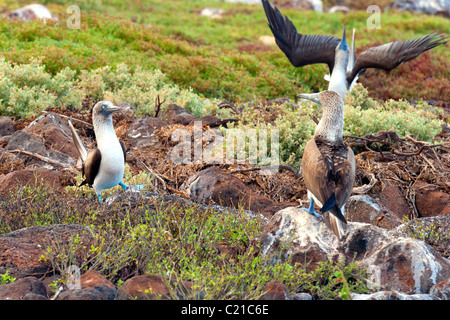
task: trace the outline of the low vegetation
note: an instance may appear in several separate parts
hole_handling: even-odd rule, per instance
[[[255,299],[263,294],[265,284],[272,280],[283,281],[292,295],[297,292],[308,292],[316,298],[325,299],[339,298],[345,282],[353,292],[367,292],[365,271],[352,262],[325,262],[308,273],[303,265],[286,262],[273,263],[261,254],[259,244],[256,240],[261,232],[261,222],[257,219],[250,219],[243,210],[220,212],[192,204],[188,205],[178,201],[169,202],[156,198],[140,199],[132,207],[118,200],[110,206],[101,205],[96,202],[59,193],[41,185],[32,185],[13,191],[0,204],[0,234],[29,226],[55,224],[77,224],[92,227],[94,240],[87,245],[79,239],[84,235],[74,235],[65,245],[57,242],[48,243],[41,260],[50,262],[56,271],[65,277],[70,265],[78,265],[83,272],[93,268],[118,285],[135,274],[154,274],[171,277],[177,283],[186,280],[193,281],[193,287],[187,298],[224,299]],[[6,283],[12,281],[6,273],[0,279]],[[177,299],[176,290],[173,289],[172,298]]]
[[[247,101],[254,98],[271,99],[284,96],[292,98],[299,92],[323,90],[328,84],[322,77],[328,72],[326,65],[316,65],[295,69],[277,47],[263,44],[259,39],[262,35],[271,35],[261,6],[229,3],[217,0],[175,1],[154,0],[150,2],[133,1],[129,2],[115,1],[78,1],[81,11],[80,29],[68,29],[66,23],[71,14],[66,8],[74,2],[70,0],[61,0],[47,4],[49,8],[58,18],[59,22],[48,22],[45,26],[39,21],[11,21],[0,18],[0,56],[4,56],[8,62],[24,64],[29,62],[31,58],[42,58],[42,62],[48,72],[54,75],[68,67],[79,75],[83,70],[88,71],[108,66],[114,69],[118,64],[126,64],[133,72],[138,66],[144,71],[160,69],[170,81],[185,89],[192,88],[195,92],[206,97],[239,101]],[[299,11],[283,6],[283,14],[287,14],[303,34],[330,34],[341,36],[343,25],[357,30],[357,46],[359,50],[370,45],[409,39],[429,33],[450,33],[450,27],[445,17],[423,15],[412,13],[382,12],[381,29],[368,29],[366,23],[369,14],[365,10],[334,14]],[[419,71],[411,73],[410,68],[417,69],[417,64],[409,64],[390,73],[389,77],[384,77],[384,71],[369,74],[369,78],[361,77],[361,81],[369,90],[371,96],[382,99],[391,98],[438,100],[448,101],[448,75],[450,56],[444,45],[426,54]],[[222,8],[225,12],[220,19],[213,19],[199,15],[200,10],[205,7]],[[0,1],[0,9],[16,8],[23,4],[13,1]],[[426,73],[426,83],[420,75],[425,69]]]

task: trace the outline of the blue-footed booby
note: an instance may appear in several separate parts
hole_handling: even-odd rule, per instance
[[[413,59],[424,52],[447,42],[449,37],[441,37],[444,35],[431,34],[405,41],[397,41],[391,42],[365,50],[355,60],[354,33],[352,40],[352,47],[349,51],[345,38],[345,28],[342,40],[336,37],[328,35],[306,35],[298,33],[294,25],[287,16],[283,17],[279,10],[271,5],[268,0],[261,0],[268,20],[268,24],[274,36],[278,47],[282,50],[293,66],[300,67],[311,64],[324,63],[328,65],[331,77],[328,90],[337,91],[345,101],[345,92],[352,88],[357,78],[369,68],[376,68],[388,71],[403,63]]]
[[[69,126],[71,130],[74,143],[80,155],[82,162],[82,172],[85,178],[81,185],[87,184],[93,188],[100,202],[102,202],[102,198],[101,194],[102,190],[111,188],[117,185],[121,185],[124,189],[128,189],[127,185],[123,183],[124,167],[126,158],[124,145],[118,139],[114,130],[112,114],[122,109],[107,101],[101,101],[96,103],[92,111],[92,116],[97,145],[97,149],[88,152],[72,124],[69,119]]]
[[[344,207],[352,192],[355,179],[355,157],[351,148],[347,146],[343,140],[344,104],[342,97],[336,92],[327,90],[319,93],[307,94],[299,94],[300,98],[309,99],[322,106],[322,117],[317,126],[313,139],[308,141],[304,150],[302,161],[302,169],[304,182],[306,186],[310,204],[309,208],[302,208],[319,218],[323,217],[327,225],[336,235],[340,239],[345,232],[344,225],[346,223]],[[315,212],[314,207],[315,202],[320,206],[323,216]]]

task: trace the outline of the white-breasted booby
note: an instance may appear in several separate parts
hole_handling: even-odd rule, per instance
[[[306,35],[298,33],[294,25],[287,16],[283,17],[279,10],[271,5],[268,0],[261,0],[268,20],[268,24],[275,38],[277,44],[287,57],[293,66],[300,67],[311,64],[324,63],[328,65],[331,77],[328,90],[333,90],[339,93],[345,101],[345,91],[352,88],[358,76],[363,74],[367,68],[376,68],[388,71],[393,69],[402,63],[413,59],[424,52],[447,42],[449,37],[441,37],[443,35],[431,34],[405,41],[396,41],[370,48],[364,51],[355,60],[354,33],[352,43],[352,50],[348,50],[348,46],[345,42],[345,35],[342,40],[336,37],[327,35]]]
[[[355,157],[351,148],[347,146],[343,140],[344,104],[342,97],[336,92],[327,90],[319,93],[297,95],[301,98],[312,100],[322,106],[322,117],[317,125],[313,139],[308,141],[304,150],[302,161],[302,169],[304,182],[308,191],[308,197],[310,201],[310,207],[305,209],[317,217],[323,217],[314,211],[314,201],[321,207],[321,212],[327,225],[336,235],[340,239],[345,232],[344,224],[346,224],[344,206],[351,194],[355,179]]]
[[[117,185],[121,185],[125,190],[129,187],[123,183],[124,168],[126,157],[124,145],[118,139],[114,129],[112,115],[113,113],[121,110],[121,107],[116,106],[108,101],[101,101],[96,103],[92,111],[92,118],[97,145],[97,149],[88,152],[82,142],[70,120],[69,124],[72,134],[73,140],[82,160],[82,172],[85,179],[80,186],[87,184],[93,188],[100,202],[102,202],[101,194],[102,190],[111,188]]]

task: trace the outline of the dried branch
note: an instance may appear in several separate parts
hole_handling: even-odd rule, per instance
[[[9,150],[5,152],[10,153],[15,153],[22,154],[33,157],[39,160],[47,163],[53,166],[61,167],[66,169],[73,170],[75,168],[71,165],[65,164],[60,162],[41,155],[39,154],[23,150],[13,149],[15,150]]]
[[[161,102],[160,99],[159,95],[157,95],[157,97],[155,99],[155,111],[156,109],[154,117],[157,118],[159,114],[161,107],[161,105],[167,100],[165,100]]]
[[[222,119],[208,124],[208,125],[210,128],[219,127],[221,125],[223,125],[230,122],[237,122],[240,120],[238,119],[231,118],[227,119]]]
[[[59,116],[63,118],[70,119],[73,121],[76,121],[83,124],[84,125],[90,128],[93,128],[93,125],[89,123],[82,120],[76,119],[77,118],[72,118],[72,116],[68,116],[63,114],[60,114],[58,113]],[[42,112],[44,113],[48,113],[47,111],[43,110]]]
[[[316,124],[317,126],[319,123],[319,121],[314,115],[308,114],[309,116]]]
[[[354,187],[352,191],[353,193],[360,194],[364,194],[371,190],[377,181],[374,174],[370,174],[370,180],[369,184],[364,185],[359,187]]]
[[[165,182],[160,176],[160,175],[156,173],[150,168],[142,161],[140,161],[143,166],[147,171],[149,173],[159,181],[162,185],[164,190],[168,189],[167,188],[167,186]]]
[[[218,108],[219,106],[219,109],[229,108],[230,109],[236,114],[240,114],[241,113],[237,108],[237,107],[230,103],[226,101],[222,101],[224,102],[219,103]]]
[[[230,171],[229,173],[231,174],[249,172],[254,171],[258,171],[263,169],[267,169],[264,167],[254,167],[256,168],[243,169]],[[281,170],[286,170],[292,172],[296,177],[300,178],[302,176],[296,170],[289,166],[285,165],[278,165],[278,169]]]

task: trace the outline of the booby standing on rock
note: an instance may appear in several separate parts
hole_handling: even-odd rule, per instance
[[[302,161],[302,169],[304,182],[308,191],[308,197],[310,201],[310,208],[302,208],[319,218],[323,216],[315,212],[314,207],[315,201],[321,208],[320,212],[324,215],[325,223],[336,235],[340,239],[345,232],[344,226],[347,222],[345,218],[344,206],[351,194],[355,178],[355,157],[352,149],[345,144],[343,140],[344,102],[342,98],[338,93],[329,90],[318,93],[297,95],[302,98],[311,100],[322,106],[323,112],[322,117],[317,126],[313,139],[308,141],[304,150]]]
[[[89,152],[87,151],[69,119],[69,124],[72,134],[73,140],[82,160],[82,172],[85,178],[81,185],[87,184],[93,188],[100,202],[102,202],[101,191],[119,185],[126,189],[129,187],[123,182],[125,159],[125,149],[122,143],[118,139],[114,130],[112,116],[113,113],[121,110],[121,107],[116,106],[107,101],[99,101],[94,107],[92,113],[93,125],[97,143],[97,148]]]
[[[334,36],[320,35],[309,35],[299,34],[293,24],[288,17],[284,17],[276,7],[272,8],[268,0],[261,0],[268,20],[268,24],[275,38],[277,44],[287,57],[293,66],[300,67],[311,64],[324,63],[328,65],[331,77],[328,90],[333,90],[339,93],[344,100],[346,91],[352,88],[357,78],[369,68],[376,68],[388,71],[393,69],[402,63],[413,59],[424,52],[447,42],[448,38],[441,35],[431,34],[407,41],[395,41],[364,50],[355,61],[354,37],[353,33],[352,49],[348,51],[348,46],[345,42],[345,32],[342,40]]]

